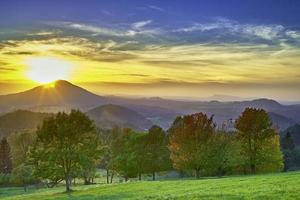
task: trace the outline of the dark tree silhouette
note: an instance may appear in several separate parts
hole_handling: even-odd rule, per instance
[[[11,172],[12,168],[12,162],[10,152],[10,147],[8,143],[6,138],[3,138],[0,143],[0,173],[2,173],[7,174]]]

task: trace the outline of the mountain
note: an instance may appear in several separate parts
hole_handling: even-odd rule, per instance
[[[108,105],[103,105],[96,108],[90,110],[86,113],[91,119],[95,121],[96,125],[102,128],[111,128],[115,126],[126,127],[128,127],[139,130],[146,130],[150,128],[152,124],[152,122],[140,114],[132,110],[125,107],[119,106],[120,105],[106,104]]]
[[[300,124],[298,123],[288,128],[284,131],[281,132],[281,136],[284,137],[288,131],[290,133],[294,143],[296,146],[300,146]]]
[[[36,128],[42,123],[42,121],[46,118],[52,115],[51,114],[43,113],[38,113],[29,111],[21,110],[16,110],[18,111],[11,112],[4,115],[0,116],[0,138],[7,136],[12,133],[20,131],[37,129]]]
[[[268,113],[271,120],[274,126],[277,127],[280,131],[285,130],[290,127],[296,124],[296,121],[290,118],[288,118],[279,114],[272,112],[270,112]]]
[[[68,109],[73,108],[88,109],[99,105],[105,101],[105,97],[98,96],[84,89],[70,83],[66,81],[61,80],[45,85],[39,86],[29,90],[20,93],[5,95],[0,95],[0,112],[5,112],[10,111],[16,109],[28,109],[38,111],[43,110],[47,111],[51,110],[51,109],[55,111]]]
[[[0,113],[4,113],[18,109],[24,109],[39,112],[47,112],[68,111],[72,108],[78,108],[85,112],[91,109],[102,105],[109,104],[119,105],[137,113],[142,117],[152,121],[152,123],[157,124],[166,129],[170,126],[176,116],[181,115],[199,112],[203,112],[209,115],[213,115],[217,124],[220,125],[229,120],[238,118],[242,111],[248,107],[262,108],[273,115],[273,120],[278,126],[280,130],[285,128],[292,123],[300,121],[300,105],[283,105],[271,99],[258,99],[243,101],[230,101],[226,102],[216,101],[191,101],[164,99],[159,97],[149,98],[129,98],[114,96],[101,96],[97,95],[66,81],[61,80],[50,84],[39,86],[21,93],[0,96]]]
[[[225,95],[221,94],[217,94],[213,95],[209,97],[205,97],[201,98],[201,101],[216,101],[214,100],[225,102],[239,101],[243,101],[251,99],[254,99],[252,98],[244,98],[236,96]]]

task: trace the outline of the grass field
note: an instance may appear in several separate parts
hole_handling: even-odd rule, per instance
[[[184,200],[201,199],[209,200],[214,199],[239,200],[245,199],[272,200],[291,200],[300,199],[300,172],[283,173],[252,176],[242,176],[218,178],[209,178],[197,180],[186,180],[188,179],[177,180],[155,181],[129,182],[109,185],[99,184],[88,186],[77,186],[73,187],[74,191],[70,194],[65,194],[63,186],[50,189],[31,189],[26,193],[20,188],[0,188],[0,199],[3,200],[13,199],[26,200],[32,199],[37,200],[47,199],[52,200],[75,199],[89,199],[87,200],[98,199],[100,200],[105,199],[109,200],[126,199],[141,199],[145,200],[149,199],[165,200],[170,199],[180,199]]]

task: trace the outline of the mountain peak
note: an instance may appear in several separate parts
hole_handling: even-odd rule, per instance
[[[65,80],[57,80],[46,84],[41,85],[41,87],[46,88],[53,88],[59,86],[65,86],[67,85],[72,86],[76,86],[71,83]]]
[[[100,105],[106,102],[106,98],[97,95],[92,93],[85,89],[75,85],[65,80],[58,80],[47,84],[41,85],[26,91],[14,94],[2,96],[0,99],[0,112],[10,111],[16,109],[14,108],[25,109],[44,110],[44,108],[50,108],[56,110],[55,108],[61,109],[61,107],[66,108],[77,108],[86,109]]]

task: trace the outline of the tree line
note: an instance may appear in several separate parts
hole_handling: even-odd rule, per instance
[[[279,135],[274,128],[266,111],[262,109],[246,108],[235,123],[236,131],[228,132],[218,130],[212,116],[208,116],[203,113],[198,113],[177,117],[170,128],[166,131],[156,125],[152,126],[147,132],[141,132],[126,128],[120,128],[116,127],[110,130],[103,130],[95,127],[94,123],[84,114],[78,110],[72,110],[69,114],[61,112],[44,120],[43,124],[34,132],[25,132],[12,135],[9,140],[3,139],[0,148],[0,169],[2,174],[11,174],[12,179],[18,180],[19,184],[25,186],[34,183],[44,183],[50,188],[63,181],[66,187],[66,191],[71,191],[71,186],[75,179],[83,179],[85,184],[92,184],[96,175],[96,169],[100,168],[106,170],[106,182],[111,183],[116,175],[123,177],[125,181],[134,178],[141,180],[143,175],[151,175],[155,181],[157,172],[176,170],[182,175],[193,175],[197,178],[204,176],[221,176],[229,174],[251,174],[282,171],[283,167],[283,156],[280,148]],[[8,144],[11,144],[11,150]]]

